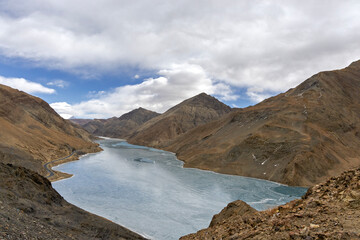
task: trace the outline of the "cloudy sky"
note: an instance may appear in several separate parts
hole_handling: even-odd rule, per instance
[[[210,94],[233,107],[244,107],[255,104],[269,96],[277,94],[297,85],[319,71],[343,68],[353,61],[360,59],[360,1],[304,0],[230,0],[150,0],[92,0],[0,0],[0,84],[5,84],[43,98],[64,117],[75,116],[81,118],[105,118],[120,115],[140,106],[158,112],[162,112],[185,99],[203,92]]]

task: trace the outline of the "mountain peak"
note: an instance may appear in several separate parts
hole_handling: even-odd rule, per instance
[[[173,107],[160,116],[152,119],[140,127],[128,140],[133,143],[155,147],[165,144],[169,141],[197,126],[213,121],[230,112],[231,108],[213,97],[205,93],[201,93],[188,99]]]
[[[124,114],[117,119],[122,120],[132,120],[138,123],[139,124],[141,124],[152,118],[158,116],[156,115],[160,115],[158,113],[151,111],[141,107],[138,108],[133,110],[129,112]]]
[[[173,112],[178,111],[181,109],[191,107],[209,109],[214,110],[220,115],[222,115],[231,111],[231,108],[214,97],[203,92],[195,96],[190,98],[171,108],[167,111],[164,113],[169,113]]]

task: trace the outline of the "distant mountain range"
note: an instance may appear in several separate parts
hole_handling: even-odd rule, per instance
[[[206,123],[213,121],[230,112],[231,108],[209,95],[203,93],[186,100],[168,110],[162,114],[157,113],[141,108],[136,109],[119,117],[114,117],[107,119],[96,119],[92,120],[84,119],[71,119],[69,120],[80,125],[90,133],[99,136],[114,137],[126,139],[131,143],[160,148],[168,144],[172,140],[191,129]]]
[[[114,119],[90,121],[84,125],[93,127],[93,133],[100,132],[105,136],[116,136],[127,139],[131,143],[164,149],[175,152],[179,158],[185,162],[185,166],[211,170],[223,173],[240,175],[266,179],[292,185],[309,186],[322,181],[347,169],[360,165],[360,125],[359,121],[360,113],[360,62],[358,61],[341,70],[322,72],[311,77],[295,88],[271,98],[265,100],[257,105],[242,109],[232,109],[214,98],[203,93],[181,103],[158,116],[152,115],[142,124],[129,126],[125,134],[121,131],[117,134],[108,127],[108,131],[104,131],[104,125],[110,126]]]
[[[143,108],[139,108],[123,115],[119,118],[115,117],[107,119],[97,119],[88,121],[80,119],[72,119],[70,120],[81,125],[82,125],[85,130],[92,134],[99,136],[103,136],[119,138],[126,138],[132,134],[134,130],[144,123],[153,118],[159,115],[158,113],[147,110]]]
[[[230,107],[222,103],[215,98],[204,93],[201,94],[186,100],[173,107],[164,113],[146,122],[134,131],[127,139],[131,143],[140,145],[144,145],[152,147],[161,148],[169,144],[170,141],[185,133],[190,130],[195,128],[203,124],[208,123],[217,119],[231,111]]]

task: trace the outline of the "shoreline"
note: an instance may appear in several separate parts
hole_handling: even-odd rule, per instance
[[[43,166],[46,170],[48,169],[44,166],[46,165],[51,172],[53,172],[53,175],[49,176],[43,176],[46,178],[51,182],[55,182],[61,180],[67,179],[73,177],[74,175],[72,174],[59,171],[53,169],[53,167],[55,167],[71,162],[81,160],[79,159],[90,154],[95,154],[104,150],[102,149],[96,152],[91,152],[79,155],[76,151],[71,155],[69,156],[71,157],[56,160],[56,159],[51,161],[44,164]]]
[[[182,163],[184,164],[181,167],[185,169],[191,169],[203,171],[212,173],[216,174],[220,174],[233,176],[237,176],[250,179],[260,180],[268,182],[277,184],[281,186],[292,187],[297,187],[304,188],[308,189],[316,185],[317,184],[315,184],[311,186],[295,186],[289,185],[282,183],[261,178],[250,177],[241,175],[224,173],[208,169],[193,167],[189,167],[185,166],[186,164],[186,162],[182,160],[177,158],[177,154],[173,152],[162,149],[155,148],[142,145],[137,145],[129,143],[126,139],[115,138],[100,136],[95,136],[101,139],[108,140],[115,140],[124,141],[131,145],[145,147],[150,149],[154,149],[166,152],[175,155],[176,159]]]

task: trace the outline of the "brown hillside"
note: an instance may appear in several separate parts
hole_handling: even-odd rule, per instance
[[[84,153],[89,152],[100,151],[96,144],[92,143],[88,133],[72,124],[62,118],[45,102],[41,99],[0,84],[0,124],[1,128],[0,135],[0,157],[2,162],[11,163],[28,168],[42,174],[48,174],[42,166],[45,162],[69,155],[72,151],[77,150]]]
[[[182,135],[166,146],[165,149],[177,153],[178,158],[185,161],[185,167],[194,167],[213,170],[219,172],[266,179],[292,185],[311,186],[343,171],[360,165],[360,61],[353,63],[345,69],[318,73],[301,84],[297,87],[277,96],[268,99],[254,106],[237,110],[216,121],[198,127]]]
[[[110,119],[95,119],[80,125],[88,132],[92,134],[96,134],[94,132],[98,130],[98,129],[102,129],[107,121],[111,121],[109,120],[114,119],[116,118],[114,117]]]
[[[231,203],[218,214],[214,216],[209,228],[200,231],[195,234],[191,234],[181,238],[181,240],[209,239],[220,240],[220,239],[227,240],[255,239],[259,240],[276,239],[342,239],[346,240],[355,239],[360,239],[360,169],[348,171],[323,183],[310,188],[306,194],[302,199],[294,201],[267,211],[258,212],[240,200]]]
[[[91,119],[83,119],[71,118],[67,120],[71,122],[79,125],[82,126],[91,121],[93,120]]]
[[[217,119],[231,111],[230,107],[222,103],[215,98],[204,93],[201,94],[186,100],[170,109],[164,113],[150,120],[139,127],[128,139],[129,142],[140,145],[144,145],[154,147],[161,147],[167,144],[169,140],[171,140],[184,133],[198,126]]]
[[[158,113],[144,109],[145,108],[138,108],[120,116],[119,118],[114,117],[109,119],[103,120],[97,119],[89,122],[83,125],[84,129],[95,135],[100,136],[112,137],[117,138],[126,138],[134,132],[139,126],[153,118],[159,115]]]
[[[1,208],[0,215],[0,239],[81,239],[85,240],[92,239],[143,239],[143,238],[127,229],[81,209],[68,203],[51,187],[51,183],[46,179],[32,171],[21,167],[16,167],[12,165],[7,165],[0,162],[0,204]]]

